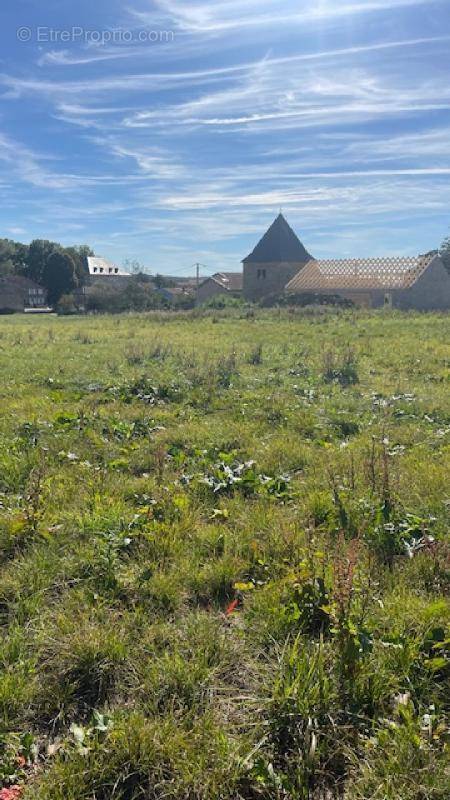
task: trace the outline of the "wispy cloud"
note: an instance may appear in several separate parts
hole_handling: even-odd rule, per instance
[[[264,0],[192,0],[130,0],[133,10],[100,0],[92,9],[92,25],[105,22],[135,31],[140,27],[176,31],[175,40],[168,46],[54,44],[46,51],[18,46],[16,57],[2,63],[0,92],[3,99],[0,142],[0,181],[4,201],[0,213],[3,231],[25,229],[32,235],[57,236],[64,241],[81,236],[111,258],[136,257],[155,270],[173,271],[175,265],[200,260],[233,269],[281,206],[314,252],[364,254],[386,245],[392,253],[412,247],[431,248],[445,232],[450,204],[449,109],[450,36],[445,24],[445,0]],[[63,12],[55,9],[55,27],[62,24]]]
[[[8,173],[16,175],[25,182],[35,186],[52,186],[52,178],[49,173],[44,164],[46,159],[32,151],[18,142],[13,140],[4,134],[0,133],[0,159]]]
[[[186,176],[187,172],[183,165],[166,150],[160,147],[145,145],[140,145],[128,146],[110,136],[108,137],[97,137],[92,140],[99,146],[106,149],[114,156],[122,160],[132,160],[138,168],[139,174],[144,178],[155,178],[162,181],[178,180]]]
[[[253,69],[241,74],[230,86],[199,95],[194,99],[167,106],[162,110],[140,111],[125,118],[124,124],[129,127],[167,127],[171,125],[204,126],[235,130],[246,126],[255,131],[260,127],[275,129],[298,128],[339,124],[430,111],[450,109],[450,88],[444,76],[435,80],[413,78],[409,80],[395,70],[390,71],[364,67],[327,65],[305,69],[293,58],[287,75],[284,63],[269,60],[253,65]]]
[[[55,190],[73,191],[78,188],[98,186],[129,186],[143,181],[144,177],[141,173],[131,174],[83,174],[72,172],[59,172],[50,170],[47,165],[52,159],[46,156],[34,152],[20,143],[0,133],[0,160],[7,168],[9,172],[16,175],[25,183],[36,187]]]
[[[236,65],[204,69],[172,72],[156,71],[89,80],[61,81],[22,78],[0,73],[0,81],[9,91],[11,97],[36,91],[53,96],[60,94],[73,94],[77,95],[127,92],[131,91],[138,92],[150,89],[155,91],[187,86],[198,86],[221,79],[230,79],[235,75],[244,74],[253,71],[263,64],[266,69],[291,66],[305,62],[323,61],[331,59],[347,59],[353,56],[373,53],[386,50],[398,51],[404,48],[414,48],[423,45],[429,46],[450,41],[450,35],[446,35],[379,42],[349,47],[305,52],[285,57],[268,57],[252,62],[246,61]],[[87,64],[117,58],[124,58],[136,56],[136,50],[130,49],[122,52],[113,49],[104,51],[78,55],[74,55],[66,51],[52,51],[41,58],[39,63],[47,63],[73,65]]]
[[[175,120],[179,123],[191,126],[232,127],[265,125],[284,127],[309,124],[326,116],[331,112],[344,118],[356,118],[359,112],[364,117],[413,111],[420,105],[425,110],[447,109],[449,93],[445,85],[433,87],[425,85],[412,92],[398,86],[392,92],[377,89],[377,76],[371,76],[369,69],[334,66],[340,62],[351,64],[354,57],[390,50],[397,53],[406,48],[417,48],[423,45],[430,46],[450,41],[450,35],[374,43],[340,49],[331,49],[276,58],[267,57],[256,61],[205,69],[169,72],[153,72],[103,77],[81,81],[41,80],[0,74],[0,82],[7,90],[6,97],[15,98],[39,94],[55,105],[58,118],[84,128],[102,128],[98,116],[125,114],[125,127],[163,127]],[[156,110],[136,110],[135,106],[100,105],[101,101],[126,93],[141,103],[142,93],[169,93],[181,88],[197,94],[196,98],[173,105],[166,101]],[[221,84],[218,90],[198,95],[198,89]],[[304,70],[308,63],[323,62],[322,66]],[[95,105],[86,106],[86,98],[91,98]],[[335,79],[335,72],[343,76],[340,81]]]
[[[39,58],[37,62],[39,66],[49,65],[54,66],[77,66],[88,65],[106,61],[135,58],[140,55],[148,55],[148,48],[128,47],[119,44],[118,46],[109,48],[105,46],[98,48],[87,48],[84,50],[74,52],[67,50],[53,50],[46,52]]]
[[[375,136],[367,135],[361,138],[354,134],[342,154],[349,160],[357,158],[367,161],[383,161],[425,158],[444,159],[450,163],[450,127],[444,126],[439,128],[434,128],[414,133],[402,133],[395,136],[389,135],[381,135]]]
[[[42,80],[38,78],[23,78],[6,74],[0,74],[0,84],[6,88],[7,92],[4,97],[11,99],[17,99],[24,95],[36,94],[45,95],[51,98],[63,100],[67,95],[76,96],[82,98],[87,95],[103,96],[112,94],[165,91],[169,89],[185,86],[199,86],[219,80],[248,69],[248,65],[192,71],[167,73],[156,72],[122,75],[114,77],[69,81],[53,80]]]
[[[236,29],[292,24],[303,26],[341,18],[429,4],[434,0],[365,0],[365,2],[339,2],[339,0],[319,0],[294,2],[290,0],[280,6],[279,0],[268,0],[262,5],[259,0],[225,0],[213,3],[206,2],[186,3],[179,0],[157,0],[157,12],[134,9],[134,16],[144,24],[154,24],[163,20],[169,20],[181,30],[200,34],[229,32]]]

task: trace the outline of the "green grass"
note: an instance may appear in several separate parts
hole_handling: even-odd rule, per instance
[[[281,312],[237,310],[88,318],[0,319],[0,786],[23,785],[25,800],[332,800],[445,800],[450,794],[448,710],[450,667],[449,597],[450,325],[446,315],[324,311]]]

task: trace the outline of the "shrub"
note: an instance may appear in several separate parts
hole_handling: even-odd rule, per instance
[[[231,309],[243,308],[245,304],[244,298],[230,295],[223,293],[215,296],[204,302],[201,306],[205,309],[212,309],[216,310]]]
[[[324,357],[322,377],[325,383],[338,383],[343,387],[351,386],[359,382],[356,356],[353,350],[348,348],[341,360],[339,360],[337,354],[330,350],[325,353]]]
[[[263,358],[263,348],[262,343],[258,343],[253,350],[249,355],[248,359],[248,363],[252,365],[258,365],[262,364]]]

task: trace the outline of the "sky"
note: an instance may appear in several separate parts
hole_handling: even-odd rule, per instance
[[[360,257],[415,254],[437,248],[450,229],[450,0],[166,0],[3,0],[0,9],[0,236],[25,242],[44,237],[67,245],[85,243],[117,264],[137,260],[149,272],[192,274],[192,263],[201,262],[203,275],[222,270],[235,271],[281,209],[309,251],[318,258]]]

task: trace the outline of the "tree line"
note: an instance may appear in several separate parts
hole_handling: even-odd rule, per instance
[[[95,255],[88,245],[64,247],[60,243],[39,239],[34,240],[28,245],[8,239],[0,239],[0,276],[13,275],[19,275],[29,278],[45,288],[48,294],[49,303],[55,305],[63,295],[73,292],[78,286],[83,284],[86,276],[86,257]]]
[[[46,289],[49,303],[53,306],[57,306],[61,299],[71,295],[77,287],[85,283],[87,275],[86,258],[95,254],[88,245],[77,245],[65,247],[56,242],[40,239],[34,240],[28,245],[5,238],[0,239],[0,276],[20,275],[31,279]],[[139,307],[143,304],[147,307],[162,302],[161,298],[155,298],[154,288],[170,287],[172,282],[163,276],[158,275],[151,277],[143,275],[141,266],[136,262],[128,262],[129,271],[135,275],[126,292],[113,287],[97,287],[91,299],[92,303],[97,304],[99,310],[109,306],[122,310],[124,303],[128,307]],[[445,266],[450,271],[450,237],[446,237],[439,250]],[[152,285],[144,285],[150,281]],[[186,298],[183,303],[189,303]]]
[[[450,273],[450,237],[447,237],[442,244],[439,252],[445,267]]]

